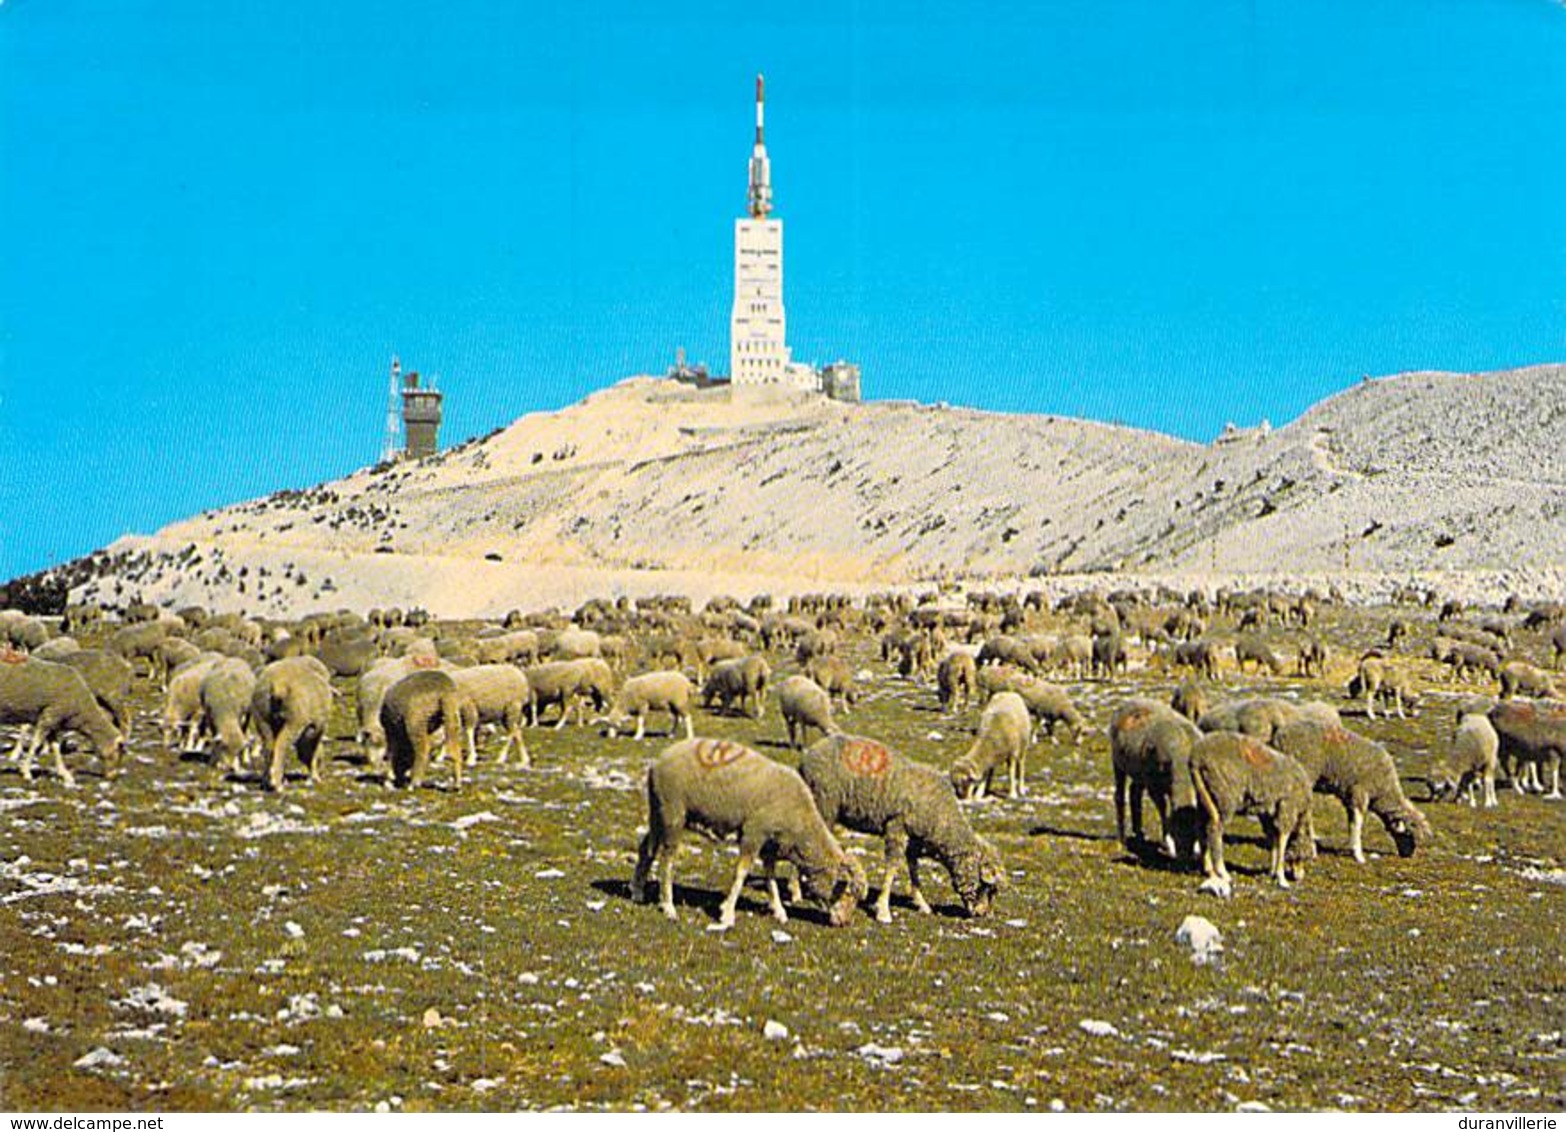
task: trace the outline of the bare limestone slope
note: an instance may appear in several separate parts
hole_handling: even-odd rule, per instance
[[[853,407],[806,398],[752,404],[647,378],[631,379],[561,411],[528,415],[493,435],[433,458],[210,512],[110,547],[122,563],[86,597],[138,591],[151,599],[273,612],[397,603],[455,616],[575,602],[593,594],[879,588],[942,579],[994,584],[1114,571],[1195,584],[1311,579],[1373,590],[1420,576],[1454,587],[1558,595],[1566,585],[1566,366],[1543,366],[1485,375],[1411,374],[1355,385],[1278,430],[1234,433],[1207,447],[1152,433],[1076,420],[879,401]]]

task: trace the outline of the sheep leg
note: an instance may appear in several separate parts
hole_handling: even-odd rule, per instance
[[[1287,888],[1291,885],[1286,875],[1285,864],[1285,855],[1290,833],[1277,819],[1263,821],[1264,832],[1268,835],[1271,852],[1271,873],[1280,888]]]
[[[755,862],[757,853],[754,848],[742,843],[739,858],[736,865],[735,878],[728,894],[720,907],[719,926],[724,929],[732,928],[735,924],[737,903],[745,882]]]
[[[568,695],[562,698],[561,705],[561,715],[554,726],[554,730],[558,731],[564,728],[569,718],[575,697],[572,695]]]
[[[1160,849],[1165,856],[1173,858],[1176,854],[1176,848],[1171,829],[1170,800],[1168,793],[1161,789],[1149,790],[1160,821],[1161,838]]]
[[[675,726],[677,727],[679,722],[683,721],[685,731],[687,740],[694,739],[694,732],[692,716],[689,712],[684,713],[676,713],[676,721]]]
[[[1123,845],[1126,841],[1125,830],[1125,815],[1128,786],[1128,778],[1124,771],[1118,766],[1114,768],[1114,798],[1116,814],[1117,832],[1117,838]]]
[[[890,923],[892,919],[890,908],[890,899],[898,863],[906,855],[909,843],[900,818],[888,823],[884,831],[885,851],[885,874],[875,905],[875,919],[881,923]]]
[[[786,924],[789,916],[780,896],[776,874],[777,858],[776,849],[762,853],[769,900],[769,906],[775,920],[781,924]]]
[[[510,738],[514,743],[519,753],[518,760],[519,766],[525,769],[531,767],[532,763],[531,755],[525,743],[525,738],[522,731],[520,718],[516,718],[510,725]]]
[[[1357,862],[1362,864],[1366,862],[1366,858],[1362,844],[1362,840],[1365,810],[1353,801],[1347,801],[1345,805],[1350,827],[1350,843],[1352,855]]]
[[[909,876],[909,889],[916,910],[923,914],[930,914],[932,909],[922,892],[919,879],[919,856],[910,844],[906,852],[906,860]]]
[[[1551,770],[1552,790],[1545,796],[1547,800],[1561,800],[1563,796],[1561,788],[1561,760],[1559,755],[1552,760]]]
[[[1143,800],[1145,789],[1144,783],[1132,777],[1130,781],[1129,791],[1130,811],[1133,839],[1138,842],[1144,840],[1143,823]]]
[[[673,871],[675,842],[666,839],[658,850],[661,855],[660,892],[660,907],[667,919],[674,920],[678,919],[673,897]]]
[[[654,833],[650,829],[639,841],[637,862],[631,882],[631,893],[633,901],[638,904],[645,902],[646,892],[646,884],[655,855]]]
[[[1012,800],[1026,795],[1025,776],[1025,749],[1013,753],[1008,759],[1009,796]]]
[[[74,788],[76,784],[73,776],[64,763],[61,739],[57,739],[49,745],[53,756],[54,769],[57,776],[66,788]]]
[[[639,712],[636,717],[637,721],[637,725],[635,733],[633,737],[634,740],[640,740],[644,738],[646,717],[645,712]]]
[[[1223,823],[1220,816],[1209,811],[1205,816],[1203,838],[1203,868],[1206,879],[1199,887],[1199,891],[1208,892],[1223,897],[1232,895],[1232,882],[1225,865],[1223,854]]]

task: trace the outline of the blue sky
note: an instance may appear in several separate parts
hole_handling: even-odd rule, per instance
[[[1553,0],[949,4],[927,0],[816,4],[475,3],[0,0],[0,434],[10,461],[0,484],[0,578],[38,568],[204,508],[341,475],[378,457],[389,357],[439,377],[448,398],[443,440],[452,443],[638,372],[663,372],[676,348],[726,369],[733,219],[744,209],[753,74],[766,71],[777,214],[786,221],[789,336],[797,358],[859,360],[868,394],[1119,420],[1206,441],[1226,422],[1284,421],[1366,373],[1497,368],[1566,358],[1566,7]]]

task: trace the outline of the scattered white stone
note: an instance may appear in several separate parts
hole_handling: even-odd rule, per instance
[[[449,823],[452,828],[458,831],[464,831],[480,823],[500,821],[498,816],[489,811],[485,810],[473,814],[465,815],[454,820]]]
[[[1079,1023],[1080,1029],[1091,1035],[1101,1037],[1118,1036],[1120,1031],[1110,1022],[1094,1019],[1082,1019]]]
[[[206,969],[214,967],[221,960],[223,953],[212,949],[206,943],[194,941],[188,941],[181,946],[180,951],[185,966]]]
[[[943,741],[945,737],[943,733],[937,730],[933,730],[927,733],[927,740],[934,742],[938,742]]]
[[[857,1054],[867,1060],[880,1062],[886,1065],[893,1065],[903,1061],[906,1052],[900,1047],[895,1046],[885,1047],[873,1042],[864,1044],[856,1050]]]
[[[599,1061],[606,1065],[617,1068],[624,1068],[627,1064],[623,1056],[619,1050],[615,1049],[600,1055]]]
[[[446,1021],[435,1007],[429,1007],[424,1013],[422,1017],[422,1023],[425,1028],[440,1028]]]
[[[1176,943],[1191,949],[1193,961],[1199,964],[1209,963],[1217,959],[1223,950],[1222,934],[1217,927],[1204,917],[1196,915],[1188,915],[1182,921],[1175,934]]]
[[[767,1040],[778,1041],[788,1038],[790,1032],[786,1026],[772,1019],[767,1019],[763,1027],[763,1035]]]
[[[482,1093],[495,1089],[502,1083],[504,1079],[478,1078],[471,1082],[469,1087],[475,1092]]]
[[[279,1043],[279,1044],[266,1048],[263,1052],[271,1056],[293,1056],[298,1055],[301,1051],[301,1047],[286,1043]]]
[[[1010,1016],[1003,1012],[995,1011],[987,1014],[986,1018],[992,1022],[1003,1023],[1010,1021]]]
[[[50,1031],[50,1024],[45,1018],[39,1017],[33,1017],[25,1020],[22,1024],[24,1030],[34,1033],[46,1033]]]
[[[1022,929],[1028,927],[1028,921],[1024,919],[1011,919],[1005,921],[1006,926],[1016,929]]]
[[[1235,1111],[1239,1113],[1269,1113],[1273,1111],[1268,1105],[1263,1102],[1257,1101],[1246,1101],[1236,1105]]]
[[[296,922],[291,920],[284,923],[284,931],[290,938],[297,939],[303,938],[305,934],[304,929]]]
[[[535,873],[535,879],[556,879],[563,878],[566,874],[561,870],[554,868],[549,868]]]
[[[785,944],[793,941],[793,937],[787,932],[781,929],[773,929],[771,933],[771,938],[774,943],[781,944]]]
[[[1196,1051],[1180,1048],[1175,1048],[1170,1051],[1171,1058],[1178,1061],[1200,1064],[1208,1064],[1228,1059],[1225,1054],[1212,1051]]]
[[[144,986],[132,989],[124,999],[118,1001],[114,1004],[153,1013],[163,1014],[183,1018],[188,1010],[188,1003],[174,998],[158,983],[150,983]]]
[[[590,911],[599,912],[603,910],[606,906],[606,901],[601,900],[587,901],[586,906]]]
[[[99,1046],[72,1063],[75,1067],[82,1068],[113,1067],[125,1063],[122,1057],[105,1047]]]
[[[517,977],[520,984],[527,985],[537,985],[540,981],[539,976],[532,972],[524,972]]]

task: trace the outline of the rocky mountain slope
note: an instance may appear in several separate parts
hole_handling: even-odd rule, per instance
[[[460,616],[576,601],[600,594],[868,588],[956,579],[985,585],[1111,572],[1186,581],[1322,579],[1371,590],[1421,576],[1454,587],[1560,595],[1566,584],[1566,365],[1484,374],[1417,373],[1364,382],[1322,402],[1282,429],[1234,432],[1207,446],[1147,432],[1077,420],[890,402],[844,405],[808,398],[753,403],[648,378],[630,379],[561,411],[530,414],[497,433],[423,461],[373,469],[315,488],[235,505],[115,543],[86,595],[111,599],[137,591],[150,599],[267,612],[397,603]]]

